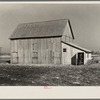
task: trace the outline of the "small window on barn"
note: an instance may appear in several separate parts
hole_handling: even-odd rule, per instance
[[[66,48],[63,48],[63,52],[66,52]]]

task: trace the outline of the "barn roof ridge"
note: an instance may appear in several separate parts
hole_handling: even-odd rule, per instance
[[[21,23],[17,25],[24,24],[28,24],[39,23],[48,22],[57,21],[64,20],[69,21],[69,18],[63,18],[59,19],[55,19],[47,20],[39,21],[27,22]]]

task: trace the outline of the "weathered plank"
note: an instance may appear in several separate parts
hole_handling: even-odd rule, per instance
[[[15,52],[13,52],[12,55],[12,62],[13,64],[17,64],[18,62],[18,54]]]
[[[38,44],[38,64],[41,64],[41,39],[38,39],[37,46]]]
[[[18,63],[21,64],[23,63],[23,40],[19,40],[17,41],[18,47]]]
[[[32,48],[31,50],[32,46],[31,44],[32,44],[30,39],[28,39],[28,45],[29,49],[28,50],[29,54],[28,52],[29,56],[28,54],[29,58],[29,64],[33,63],[32,62]]]
[[[11,52],[17,52],[17,40],[12,40],[11,43]]]
[[[12,40],[11,43],[11,63],[15,63],[13,64],[18,63],[18,56],[17,52],[18,54],[17,49],[17,41],[16,40]]]
[[[33,39],[32,42],[32,62],[33,64],[37,64],[38,62],[38,39]]]
[[[29,46],[28,45],[28,40],[26,39],[25,38],[23,43],[24,45],[24,63],[27,64],[29,63],[29,59],[28,54],[29,53],[28,50]]]
[[[13,63],[13,58],[12,54],[13,50],[13,41],[10,41],[10,45],[11,51],[11,63]]]

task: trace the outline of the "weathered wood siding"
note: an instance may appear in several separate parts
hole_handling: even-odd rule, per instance
[[[64,31],[62,36],[62,40],[66,42],[73,42],[72,34],[69,26],[69,23],[67,23]]]
[[[17,45],[17,41],[16,40],[12,40],[14,41],[11,41],[11,63],[15,63],[14,64],[18,63],[18,54],[17,47],[18,49]]]
[[[84,54],[84,64],[86,64],[89,59],[90,61],[91,57],[91,53],[87,53],[75,48],[63,43],[62,44],[62,64],[72,64],[72,61],[75,56],[76,59],[75,60],[77,61],[77,54],[81,52],[85,53]],[[66,50],[66,52],[63,52],[64,47]]]
[[[85,53],[85,57],[84,61],[85,65],[89,59],[90,61],[92,58],[91,57],[91,53]]]
[[[24,64],[61,64],[61,39],[62,38],[58,37],[56,38],[46,38],[30,39],[25,39],[11,40],[11,52],[12,58],[11,62],[13,63]]]

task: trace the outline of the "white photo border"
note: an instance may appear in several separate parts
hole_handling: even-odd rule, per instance
[[[50,89],[45,89],[44,86],[0,86],[0,99],[99,99],[100,97],[100,86],[49,86]],[[19,3],[23,4],[22,3],[30,4],[34,3],[39,4],[67,4],[65,3],[70,4],[88,4],[86,3],[91,4],[100,4],[100,1],[54,1],[56,2],[52,1],[42,1],[38,2],[34,1],[24,1],[26,2],[21,1],[13,2],[14,1],[7,2],[9,1],[3,2],[0,1],[1,4],[7,4],[5,3],[9,4],[14,3],[21,4]]]

